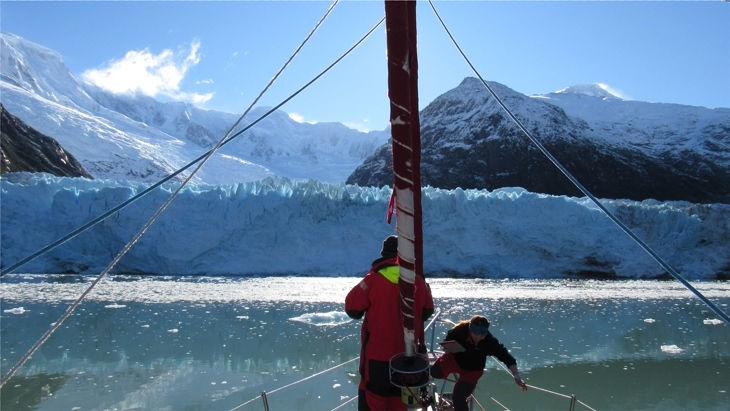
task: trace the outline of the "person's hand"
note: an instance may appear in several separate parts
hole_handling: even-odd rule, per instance
[[[522,379],[519,372],[517,367],[515,363],[514,365],[510,366],[509,369],[513,377],[515,382],[524,392],[528,389],[527,385]]]
[[[524,381],[520,376],[518,373],[514,378],[515,383],[520,387],[522,391],[526,391],[528,387],[527,388],[527,384]]]

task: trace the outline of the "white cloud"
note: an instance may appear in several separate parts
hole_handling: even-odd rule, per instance
[[[626,94],[619,90],[604,83],[596,83],[600,88],[613,95],[625,100],[630,99]]]
[[[319,121],[311,120],[305,120],[303,116],[303,115],[293,112],[291,113],[287,113],[289,117],[289,118],[298,123],[303,124],[303,123],[310,124],[317,124],[318,122]]]
[[[146,49],[128,51],[122,59],[109,61],[105,67],[88,70],[82,73],[82,78],[86,81],[108,91],[118,94],[133,94],[138,93],[153,97],[163,96],[176,100],[188,101],[197,104],[202,104],[210,100],[214,93],[200,93],[181,91],[180,86],[189,69],[200,62],[200,42],[192,41],[189,52],[180,51],[176,52],[166,49],[155,55]]]
[[[288,113],[289,118],[298,123],[303,123],[304,121],[304,117],[300,114],[292,112],[293,113]]]
[[[207,79],[196,81],[196,84],[199,85],[205,85],[214,84],[214,80],[209,78],[210,79]]]

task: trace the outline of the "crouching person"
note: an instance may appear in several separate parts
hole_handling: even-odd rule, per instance
[[[489,331],[489,322],[484,316],[474,316],[470,321],[461,321],[448,332],[445,341],[442,345],[447,352],[437,359],[435,363],[431,368],[431,374],[433,378],[445,379],[451,374],[458,374],[458,379],[454,387],[453,398],[455,411],[468,411],[467,400],[474,390],[480,377],[482,376],[487,357],[494,356],[508,367],[512,374],[515,382],[522,390],[526,390],[527,386],[520,376],[514,357],[507,350]]]

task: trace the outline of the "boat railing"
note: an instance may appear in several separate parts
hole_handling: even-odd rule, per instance
[[[527,384],[528,389],[544,393],[557,397],[568,400],[568,411],[575,411],[579,405],[591,411],[597,411],[584,402],[577,399],[576,394],[567,394],[558,392],[534,385]],[[456,325],[451,320],[441,318],[441,311],[438,311],[427,325],[426,330],[430,329],[431,333],[430,346],[429,352],[434,356],[444,353],[435,349],[436,339],[436,324],[441,323],[451,326]],[[470,402],[470,409],[475,409],[474,407],[482,411],[487,409],[479,402],[477,398],[472,395],[469,400]],[[505,365],[493,357],[490,357],[494,362],[512,378],[512,374]],[[504,410],[510,409],[493,397],[489,398]],[[457,380],[447,379],[443,382],[450,382],[455,383]]]
[[[257,396],[231,409],[230,411],[235,411],[241,409],[246,406],[257,402],[260,400],[264,410],[269,411],[268,397],[276,393],[285,390],[299,384],[342,367],[359,359],[359,356],[358,356],[344,362],[311,375],[270,391],[263,391]],[[432,317],[424,328],[424,332],[435,327],[436,322],[440,317],[441,313],[440,309],[437,309]],[[333,409],[333,411],[340,409],[356,399],[357,399],[357,395]],[[431,347],[433,352],[433,343],[435,335],[432,331],[432,340]]]
[[[270,391],[263,391],[257,396],[229,410],[234,411],[239,410],[248,405],[256,403],[260,401],[264,411],[270,411],[269,402],[270,396],[274,394],[335,370],[358,360],[359,356],[344,362],[275,389]],[[439,323],[445,324],[450,327],[455,324],[449,320],[441,318],[442,312],[438,308],[424,328],[425,332],[431,331],[429,352],[432,357],[444,353],[434,348],[436,343],[436,328]],[[579,405],[591,411],[597,411],[587,404],[577,399],[575,395],[562,393],[534,385],[527,384],[528,389],[548,394],[557,397],[568,400],[568,411],[575,411]],[[469,409],[477,409],[481,411],[486,411],[486,408],[472,395],[469,400],[471,405]],[[336,411],[342,409],[357,399],[358,395],[348,399],[330,411]],[[505,365],[493,358],[496,364],[512,377],[511,373]],[[504,410],[509,410],[509,408],[493,397],[489,398]],[[446,379],[442,388],[442,392],[446,382],[457,382],[453,379]]]

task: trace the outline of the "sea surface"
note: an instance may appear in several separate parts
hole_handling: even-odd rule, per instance
[[[358,356],[360,322],[349,320],[342,310],[345,293],[359,282],[359,278],[270,277],[266,278],[114,276],[99,284],[77,311],[0,392],[1,410],[229,410],[251,399]],[[730,330],[678,283],[665,281],[511,280],[431,279],[430,284],[442,319],[457,321],[480,313],[492,320],[491,332],[510,349],[529,384],[571,396],[598,410],[727,410],[730,403]],[[60,275],[7,275],[0,285],[0,367],[4,374],[81,293],[92,278]],[[330,410],[357,395],[357,361],[266,396],[271,410]],[[494,400],[512,410],[568,410],[570,400],[534,389],[521,393],[506,373],[491,360],[475,394],[488,409],[503,409]],[[730,282],[703,282],[696,286],[727,311],[730,304]],[[437,321],[433,340],[442,340],[448,326]],[[264,410],[262,399],[246,405],[241,410]],[[356,409],[354,401],[341,409]]]

